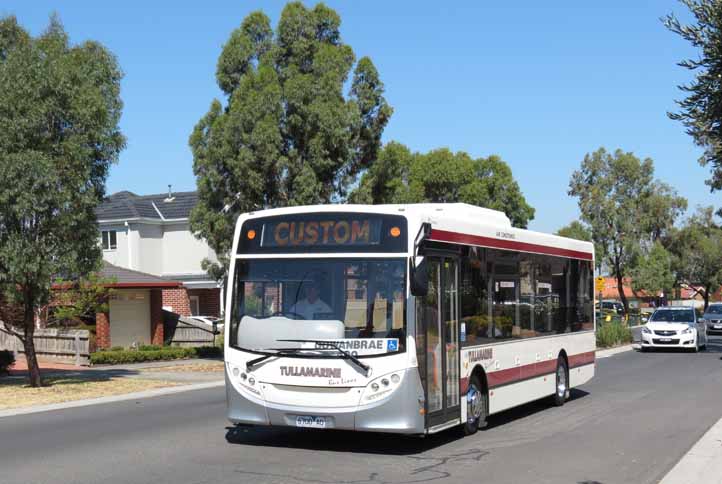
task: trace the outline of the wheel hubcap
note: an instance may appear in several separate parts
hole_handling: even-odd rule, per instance
[[[471,385],[467,394],[467,419],[469,423],[473,423],[478,420],[481,415],[483,405],[480,391],[473,385]]]
[[[566,393],[566,374],[563,367],[559,366],[557,373],[557,392],[559,397],[564,397]]]

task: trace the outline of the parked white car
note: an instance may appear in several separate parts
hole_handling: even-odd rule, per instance
[[[696,352],[707,347],[707,334],[705,321],[697,317],[695,309],[688,307],[663,307],[655,310],[648,322],[642,329],[641,340],[641,347],[642,351],[652,348],[685,348]]]

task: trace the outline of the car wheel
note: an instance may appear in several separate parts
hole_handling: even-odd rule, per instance
[[[569,375],[567,365],[564,359],[560,356],[557,362],[555,394],[554,392],[553,401],[555,406],[563,406],[565,402],[569,397],[570,393],[569,386]]]
[[[469,388],[467,392],[467,420],[464,425],[464,435],[473,435],[478,429],[486,426],[486,420],[488,413],[488,396],[486,391],[481,384],[478,376],[473,376],[470,382]]]

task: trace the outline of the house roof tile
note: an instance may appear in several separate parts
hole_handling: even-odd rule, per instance
[[[198,201],[198,196],[196,191],[184,192],[175,192],[169,200],[167,193],[140,196],[128,191],[121,191],[108,196],[99,206],[96,210],[96,216],[99,221],[135,218],[164,219],[184,219],[189,217],[191,211]]]

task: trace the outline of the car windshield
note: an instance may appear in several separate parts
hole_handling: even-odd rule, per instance
[[[710,305],[706,311],[706,314],[709,314],[722,315],[722,305]]]
[[[405,350],[405,290],[406,264],[404,259],[379,259],[321,258],[317,259],[254,259],[237,261],[230,344],[239,348],[259,351],[293,348],[319,348],[317,340],[332,340],[355,355],[379,354]],[[307,340],[302,342],[281,340]]]
[[[691,309],[678,310],[666,309],[660,309],[654,312],[650,320],[652,322],[681,323],[694,322],[694,311]]]

